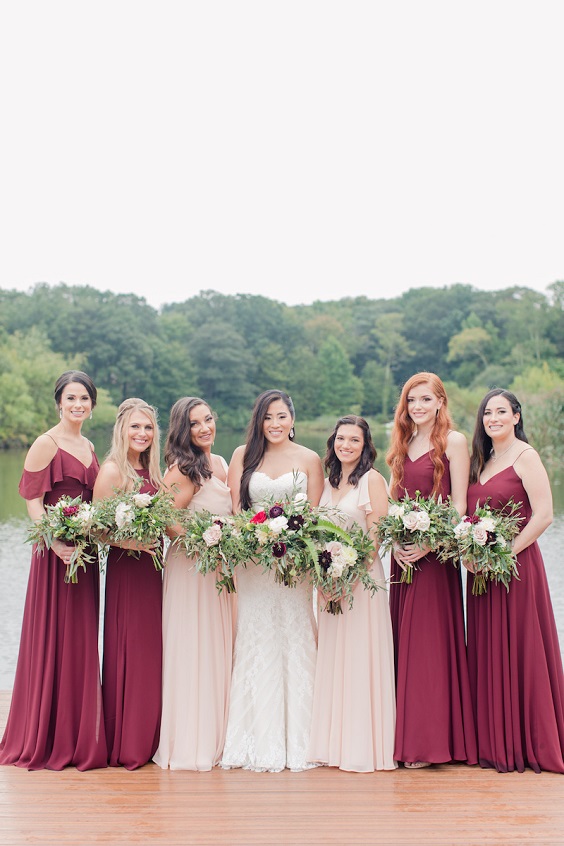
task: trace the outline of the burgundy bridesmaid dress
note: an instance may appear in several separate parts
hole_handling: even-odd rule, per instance
[[[0,764],[12,764],[32,770],[44,769],[60,770],[71,764],[81,771],[108,766],[102,706],[98,649],[99,595],[99,572],[97,562],[87,566],[87,571],[79,570],[77,584],[65,584],[65,565],[52,550],[39,551],[34,545],[25,604],[19,653],[10,712],[4,736],[0,745]],[[45,505],[55,504],[64,494],[90,502],[99,464],[93,452],[90,467],[59,447],[51,462],[45,469],[35,472],[24,470],[19,489],[22,496],[29,500],[44,496]]]
[[[523,771],[527,766],[537,772],[543,770],[564,773],[564,681],[560,648],[542,556],[538,544],[534,542],[518,554],[519,579],[512,579],[508,592],[503,585],[489,583],[486,594],[475,596],[471,593],[472,576],[468,586],[468,654],[471,688],[476,717],[480,766],[495,768],[500,772]],[[520,512],[525,524],[530,520],[532,512],[528,496],[514,467],[510,466],[496,474],[483,485],[478,482],[470,486],[468,494],[468,513],[473,513],[478,501],[483,504],[487,498],[493,509],[503,508],[511,498],[522,505]]]
[[[130,770],[142,766],[152,759],[158,747],[160,726],[162,670],[162,573],[156,569],[149,553],[132,556],[124,549],[111,546],[106,569],[103,670],[102,684],[106,733],[110,766],[123,766]],[[156,489],[149,480],[149,470],[138,470],[139,475],[145,480],[139,492],[154,494]]]
[[[394,756],[398,761],[441,763],[456,761],[477,764],[476,738],[469,682],[464,625],[461,572],[450,563],[441,563],[432,552],[416,563],[419,569],[414,570],[412,584],[399,583],[402,570],[392,556],[390,595],[390,606],[394,638],[397,698],[396,739]],[[395,497],[404,496],[404,489],[413,497],[418,490],[424,496],[430,496],[433,484],[433,465],[430,454],[426,453],[414,461],[406,457],[402,490],[393,492]],[[449,459],[444,455],[445,472],[443,476],[441,493],[444,499],[450,492]]]

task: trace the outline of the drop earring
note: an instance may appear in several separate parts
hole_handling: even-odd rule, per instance
[[[59,407],[59,416],[61,420],[63,416],[63,412],[62,407]]]
[[[295,437],[295,430],[293,425],[290,430],[289,435],[290,440],[293,440]]]
[[[93,414],[91,410],[89,417],[90,421],[93,417]]]

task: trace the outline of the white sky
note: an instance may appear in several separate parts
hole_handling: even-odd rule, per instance
[[[540,290],[564,276],[563,2],[545,0],[425,0],[377,2],[290,0],[166,2],[15,0],[2,4],[0,14],[0,287],[26,290],[37,282],[81,284],[144,296],[153,305],[185,299],[208,287],[226,293],[257,293],[292,304],[355,295],[392,297],[411,287],[463,283],[492,290],[520,284]]]

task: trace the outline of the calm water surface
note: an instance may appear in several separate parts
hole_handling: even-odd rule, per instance
[[[0,690],[12,689],[19,643],[20,631],[30,560],[31,546],[25,542],[26,532],[29,522],[24,501],[20,498],[17,490],[25,455],[24,451],[0,452]],[[559,479],[553,479],[553,490],[555,502],[555,521],[539,540],[545,563],[561,645],[564,645],[564,568],[562,564],[564,545],[564,488]],[[233,450],[241,441],[240,435],[233,435],[216,441],[216,451],[224,455],[228,461]],[[324,450],[324,437],[319,437],[301,441],[322,454]],[[106,449],[106,444],[96,444],[98,455],[102,457]],[[384,463],[379,459],[377,463],[380,470],[388,477]],[[381,443],[378,451],[383,455],[384,449]]]

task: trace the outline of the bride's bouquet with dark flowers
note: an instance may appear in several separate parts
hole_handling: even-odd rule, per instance
[[[472,592],[475,596],[487,592],[487,581],[501,582],[508,591],[511,578],[519,578],[516,558],[511,547],[512,540],[519,533],[519,524],[522,519],[517,513],[521,505],[511,501],[501,510],[491,509],[487,502],[482,506],[478,504],[473,515],[466,516],[453,528],[461,559],[470,563],[474,576]]]
[[[114,496],[96,502],[93,509],[93,526],[98,533],[98,541],[103,544],[114,542],[118,544],[124,541],[133,541],[143,546],[150,547],[149,551],[156,569],[160,570],[163,566],[163,538],[168,527],[179,523],[179,514],[174,505],[173,493],[159,490],[156,494],[140,493],[141,479],[132,491],[116,491]],[[139,557],[140,550],[128,549],[127,554]]]
[[[453,525],[459,519],[458,514],[450,502],[450,497],[446,500],[423,497],[417,490],[414,498],[405,495],[401,500],[390,499],[389,512],[378,521],[378,535],[382,552],[393,550],[394,545],[403,546],[410,543],[422,548],[427,547],[434,552],[441,561],[451,560],[456,566],[456,559],[453,555],[454,540]],[[411,584],[413,577],[413,569],[419,569],[416,563],[402,571],[400,582]]]
[[[73,498],[63,495],[55,505],[45,505],[45,514],[29,528],[27,541],[37,544],[40,550],[51,547],[54,540],[60,540],[75,547],[69,563],[66,568],[65,582],[77,583],[79,566],[86,571],[86,565],[95,562],[96,558],[91,551],[93,542],[90,533],[92,525],[93,505],[83,502],[80,496]]]
[[[224,588],[228,593],[235,593],[234,570],[236,563],[246,559],[249,553],[243,548],[241,531],[237,526],[238,518],[233,516],[217,516],[206,510],[195,512],[184,512],[178,521],[186,532],[175,539],[174,544],[183,548],[187,555],[194,558],[195,567],[203,574],[215,572],[217,576],[216,587],[220,593]]]

